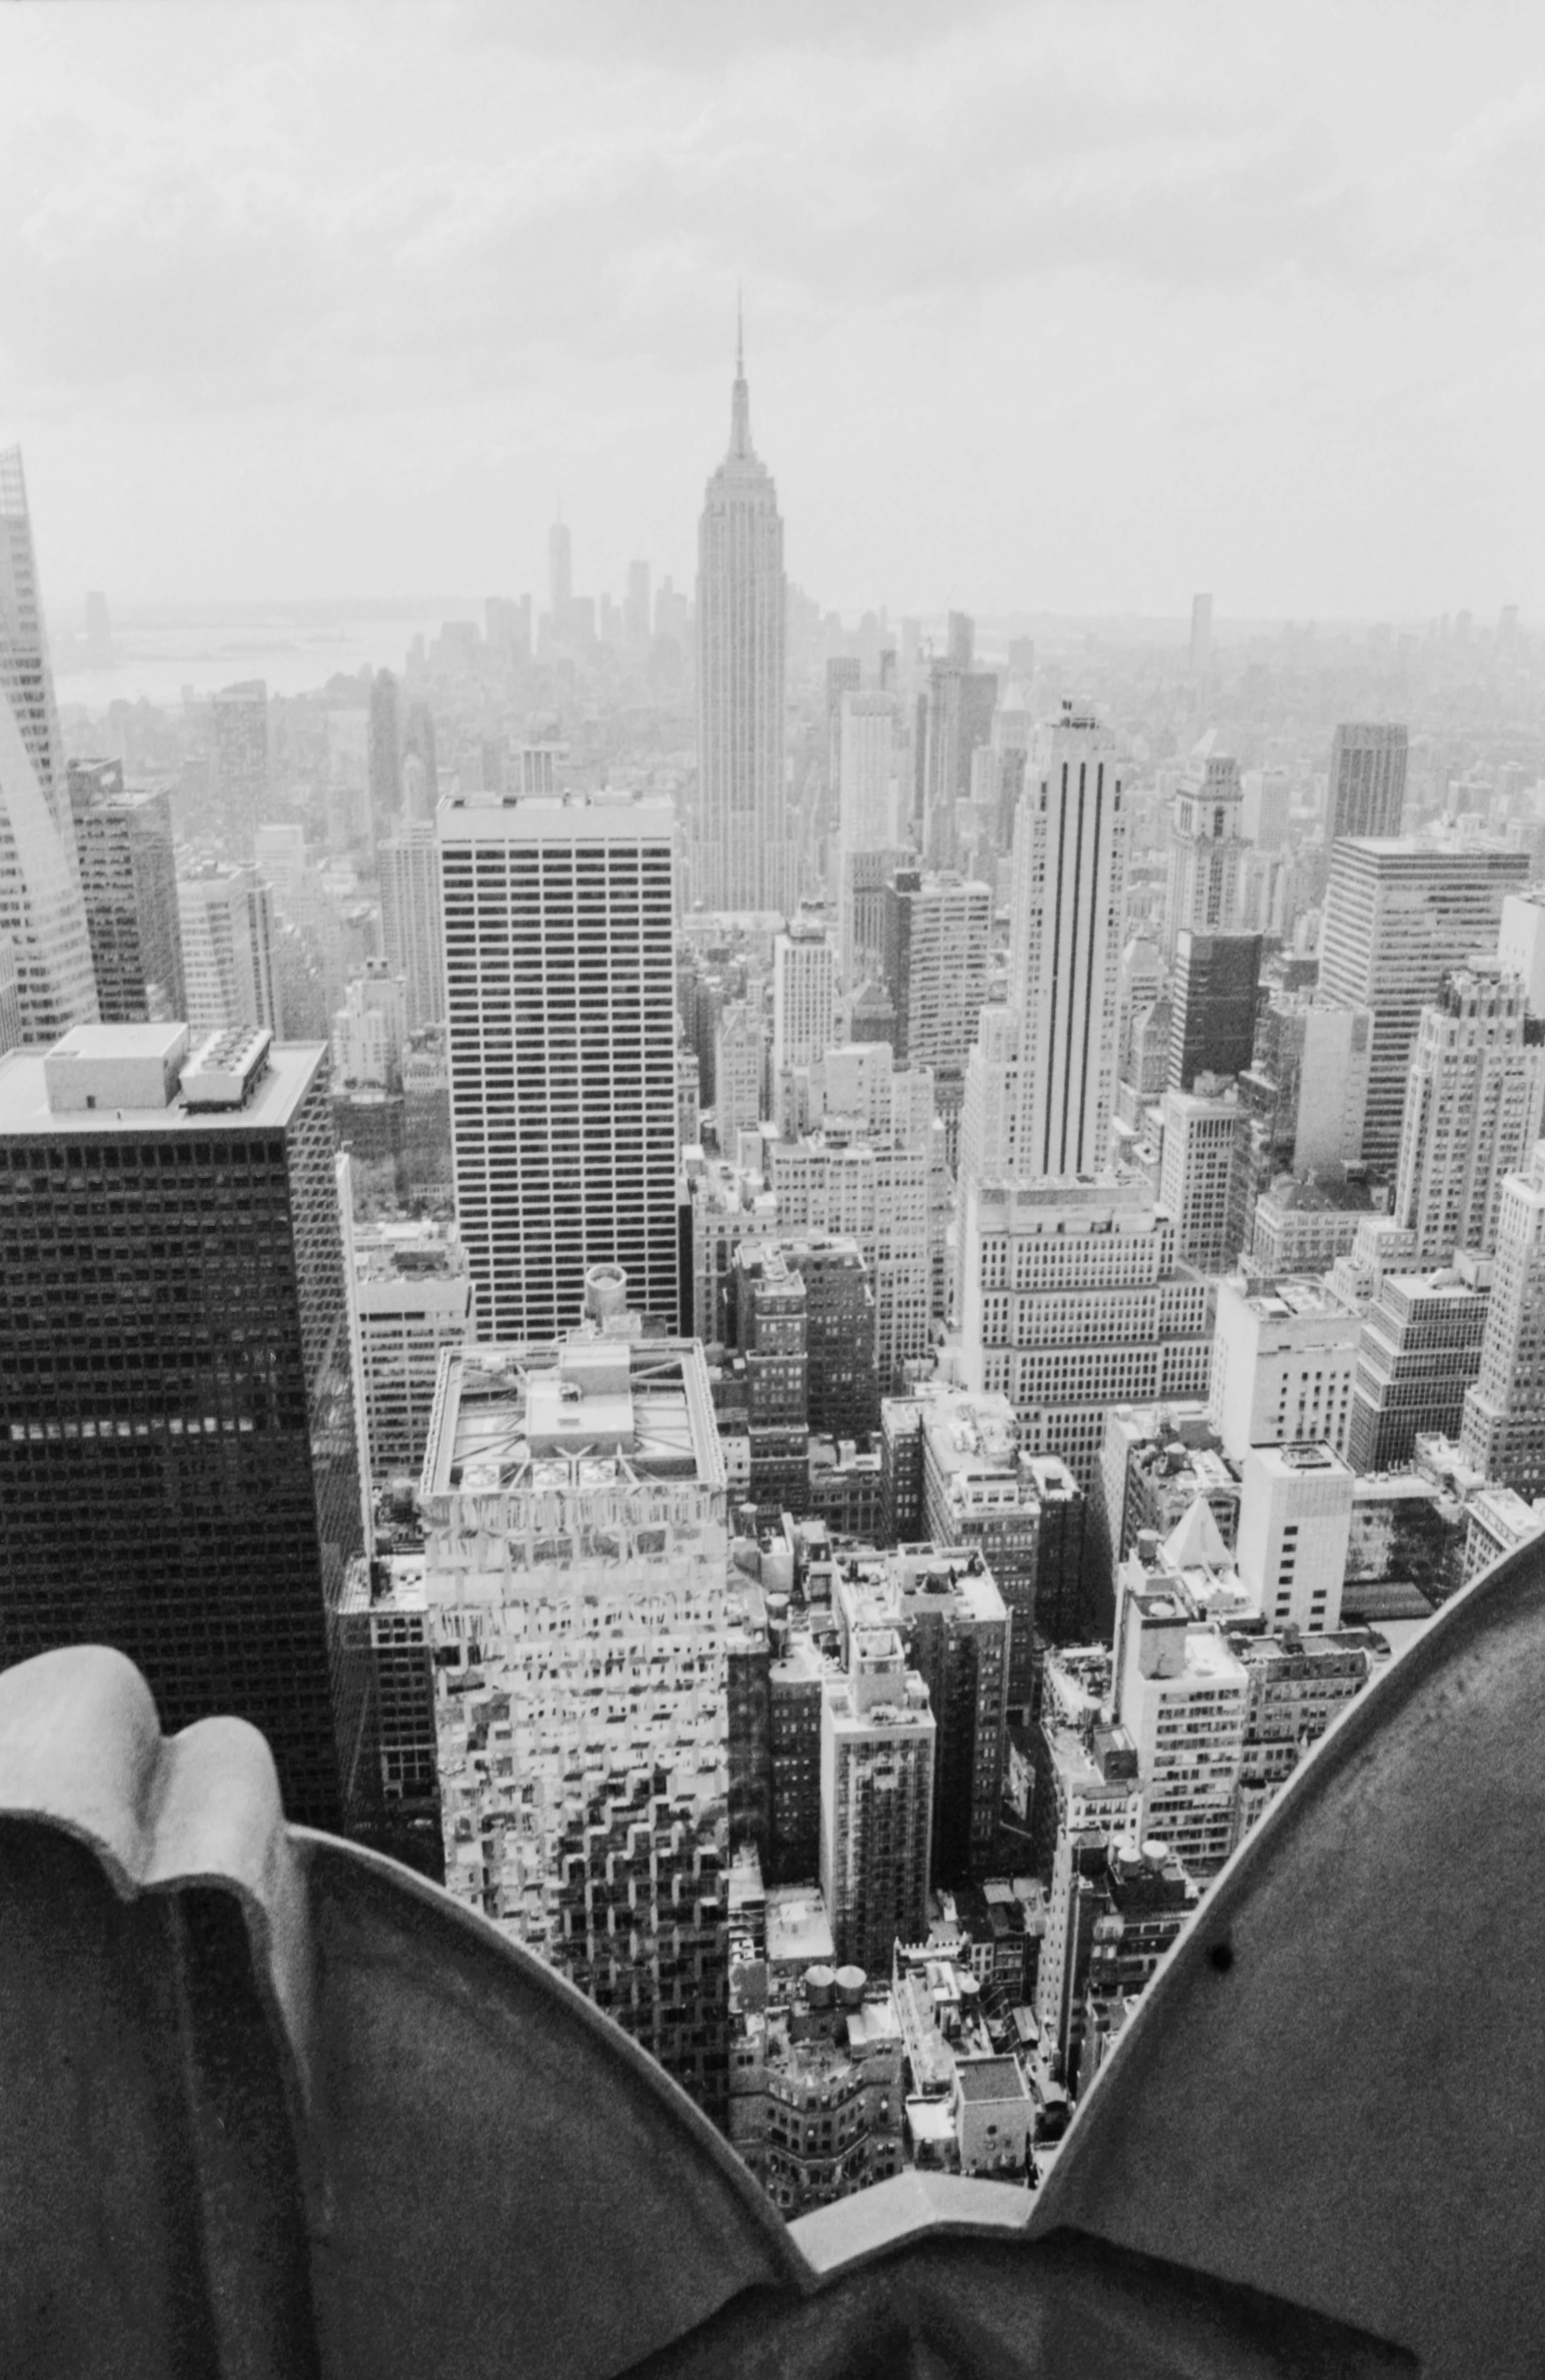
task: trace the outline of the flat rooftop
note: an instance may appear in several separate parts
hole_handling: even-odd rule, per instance
[[[672,1479],[723,1488],[725,1469],[704,1355],[697,1341],[574,1336],[569,1340],[451,1350],[443,1356],[421,1481],[424,1496],[594,1487]]]
[[[327,1052],[325,1043],[270,1046],[267,1068],[244,1106],[191,1111],[179,1095],[168,1106],[57,1111],[51,1108],[45,1074],[46,1050],[41,1046],[16,1049],[0,1058],[0,1136],[79,1143],[135,1137],[190,1134],[202,1139],[284,1129],[291,1122]],[[142,1061],[159,1056],[162,1038],[173,1027],[149,1026],[75,1028],[96,1033],[148,1035],[158,1038],[129,1054],[119,1041],[105,1055],[133,1054]]]
[[[1350,1314],[1344,1303],[1319,1281],[1309,1276],[1275,1279],[1269,1288],[1248,1294],[1245,1301],[1252,1312],[1266,1319],[1283,1320],[1292,1317],[1308,1318],[1321,1317],[1341,1319],[1355,1325],[1356,1318]]]

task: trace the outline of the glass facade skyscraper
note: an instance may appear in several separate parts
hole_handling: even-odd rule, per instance
[[[168,1733],[214,1713],[235,1713],[260,1727],[273,1749],[289,1816],[334,1829],[368,1808],[375,1786],[369,1691],[335,1625],[348,1565],[364,1544],[343,1251],[324,1048],[272,1048],[264,1032],[228,1032],[190,1050],[186,1026],[81,1027],[50,1051],[14,1051],[0,1064],[0,1665],[73,1641],[116,1645],[145,1672]]]

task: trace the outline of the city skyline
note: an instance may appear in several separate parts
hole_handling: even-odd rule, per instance
[[[1269,43],[1203,10],[1126,20],[1123,40],[1067,11],[978,8],[946,28],[905,10],[822,31],[799,9],[756,28],[665,10],[646,45],[604,33],[605,10],[508,29],[473,8],[370,20],[336,7],[301,25],[234,7],[199,22],[154,6],[99,13],[9,12],[0,44],[0,190],[16,223],[0,346],[5,436],[26,445],[55,596],[98,586],[131,597],[331,594],[354,586],[535,586],[560,486],[581,583],[602,584],[639,553],[688,582],[692,512],[740,279],[790,537],[789,577],[841,608],[1183,612],[1196,587],[1212,589],[1219,618],[1539,611],[1545,593],[1519,494],[1539,479],[1530,432],[1540,339],[1532,309],[1540,31],[1493,9],[1467,27],[1370,8],[1351,25],[1307,9]],[[536,138],[512,163],[505,134],[515,87]],[[1112,323],[1144,389],[1107,366]]]

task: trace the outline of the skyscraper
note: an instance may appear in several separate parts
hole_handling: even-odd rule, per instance
[[[1043,730],[1030,757],[1015,832],[1008,1002],[1018,1030],[1013,1092],[1006,1104],[1008,1145],[976,1157],[981,1174],[1012,1174],[1024,1180],[1094,1174],[1105,1168],[1115,1090],[1126,834],[1121,781],[1110,737],[1094,717],[1065,703],[1060,720]]]
[[[11,1663],[67,1641],[114,1644],[144,1670],[168,1733],[214,1713],[234,1712],[263,1729],[276,1758],[288,1815],[334,1828],[372,1793],[369,1698],[335,1625],[347,1568],[363,1541],[342,1234],[323,1048],[273,1048],[266,1032],[236,1032],[193,1045],[182,1023],[77,1027],[50,1051],[16,1051],[0,1062],[0,1661]]]
[[[821,926],[796,920],[787,932],[776,936],[773,952],[773,1004],[772,1063],[774,1071],[817,1064],[834,1038],[836,955]]]
[[[1527,1164],[1505,1178],[1502,1192],[1496,1261],[1481,1351],[1479,1377],[1465,1395],[1461,1445],[1464,1456],[1486,1479],[1500,1482],[1529,1500],[1545,1494],[1545,1143],[1531,1150]]]
[[[1193,595],[1191,615],[1189,653],[1190,674],[1194,679],[1201,676],[1210,668],[1212,653],[1212,596],[1209,592]]]
[[[796,902],[796,849],[789,836],[784,793],[784,661],[786,596],[780,520],[773,481],[753,450],[743,347],[738,346],[729,454],[708,483],[699,541],[698,615],[698,794],[695,890],[707,908],[789,912]]]
[[[935,876],[906,868],[896,869],[884,895],[884,978],[896,1015],[895,1054],[899,1063],[962,1070],[975,1038],[987,988],[993,902],[989,885],[950,874]]]
[[[560,520],[554,524],[549,533],[549,584],[550,611],[555,632],[562,636],[568,626],[573,604],[572,537],[570,528]]]
[[[188,1024],[201,1029],[247,1025],[262,1026],[278,1034],[284,1027],[273,956],[275,934],[272,889],[250,869],[209,862],[177,886]]]
[[[1545,1045],[1532,1038],[1526,1047],[1525,993],[1521,978],[1479,964],[1446,976],[1439,1000],[1424,1007],[1409,1069],[1396,1176],[1393,1220],[1414,1234],[1416,1256],[1423,1264],[1449,1261],[1458,1248],[1489,1254],[1495,1247],[1503,1177],[1524,1167],[1545,1123]]]
[[[600,1262],[623,1264],[640,1311],[674,1318],[678,1311],[674,814],[665,797],[602,794],[460,796],[443,803],[439,817],[457,1209],[474,1281],[480,1334],[487,1338],[545,1338],[579,1323],[586,1271]]]
[[[1240,1076],[1250,1067],[1253,1054],[1262,944],[1260,935],[1211,932],[1182,927],[1177,938],[1167,1088],[1190,1092],[1199,1073]]]
[[[1242,791],[1236,759],[1208,751],[1181,779],[1173,801],[1164,932],[1166,954],[1173,957],[1180,931],[1224,932],[1237,920],[1240,865],[1244,855],[1242,835]]]
[[[922,707],[921,789],[923,809],[917,827],[919,846],[932,866],[953,867],[959,859],[956,806],[970,795],[972,754],[990,741],[997,691],[996,672],[973,669],[974,623],[966,613],[949,613],[947,656],[932,663]]]
[[[652,613],[651,587],[651,569],[648,560],[634,560],[628,566],[627,593],[624,609],[625,633],[630,643],[636,646],[645,646],[650,641]]]
[[[630,1335],[597,1299],[628,1294],[610,1266],[585,1286],[588,1328],[553,1342],[473,1349],[446,1357],[422,1475],[427,1597],[437,1626],[448,1888],[568,1974],[661,2060],[709,2111],[723,2113],[726,2073],[729,1717],[727,1668],[739,1597],[730,1552],[725,1466],[702,1349],[689,1341]]]
[[[227,851],[246,859],[254,851],[256,828],[267,817],[270,789],[270,758],[267,683],[260,679],[236,683],[218,691],[213,698],[214,736],[214,794],[219,823],[225,835]]]
[[[1409,1063],[1424,1004],[1437,999],[1445,973],[1497,944],[1502,898],[1522,887],[1530,872],[1529,854],[1478,841],[1420,841],[1409,838],[1343,838],[1332,845],[1322,938],[1319,991],[1330,1002],[1372,1008],[1373,1032],[1362,1156],[1371,1164],[1392,1169],[1397,1159]]]
[[[372,814],[379,830],[395,822],[402,811],[401,723],[398,680],[389,669],[379,669],[371,685],[368,733],[368,780]]]
[[[122,764],[116,761],[70,762],[68,782],[101,1020],[108,1023],[180,1020],[187,1015],[170,794],[165,788],[125,787]]]
[[[407,1023],[410,1034],[445,1017],[445,1000],[441,862],[435,826],[430,818],[413,818],[405,823],[400,834],[379,845],[384,953],[394,972],[404,975],[407,986]]]
[[[0,451],[0,931],[15,947],[17,1001],[26,1038],[48,1041],[76,1023],[96,1020],[98,1008],[86,914],[79,883],[72,820],[60,746],[20,451]]]
[[[1332,743],[1327,799],[1327,841],[1345,837],[1395,837],[1402,831],[1409,734],[1404,724],[1342,724],[1336,728]]]

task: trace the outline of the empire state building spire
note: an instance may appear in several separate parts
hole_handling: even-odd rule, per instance
[[[730,458],[734,460],[752,460],[756,456],[751,437],[749,411],[749,389],[745,373],[744,354],[744,318],[740,296],[738,291],[737,357],[736,374],[733,391],[732,428]]]
[[[708,484],[699,537],[698,623],[699,776],[694,861],[695,894],[709,909],[787,913],[797,902],[797,854],[790,836],[784,784],[784,640],[786,596],[780,524],[773,481],[752,445],[740,304],[730,450]]]

